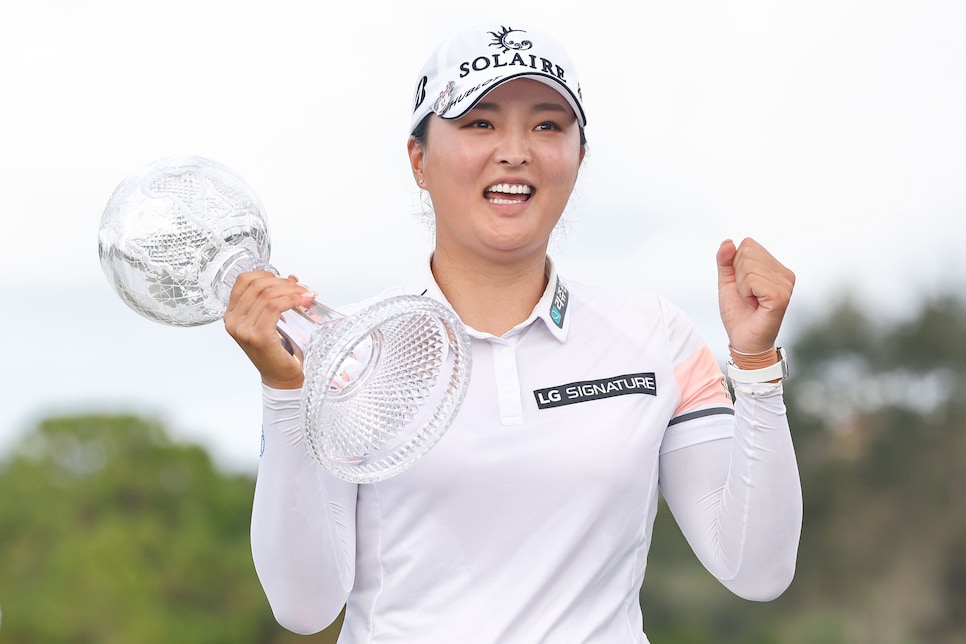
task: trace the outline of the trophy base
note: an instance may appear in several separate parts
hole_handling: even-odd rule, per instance
[[[391,298],[317,330],[305,352],[303,399],[303,436],[310,451],[331,473],[350,482],[363,483],[386,479],[407,469],[435,445],[449,426],[464,397],[469,373],[469,340],[461,323],[450,310],[428,298],[413,296]]]

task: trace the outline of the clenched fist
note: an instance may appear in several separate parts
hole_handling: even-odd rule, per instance
[[[783,318],[790,300],[795,281],[795,274],[779,262],[762,246],[753,239],[747,238],[737,248],[732,240],[725,240],[718,249],[717,256],[719,305],[721,317],[732,348],[737,352],[752,354],[764,352],[774,347]]]

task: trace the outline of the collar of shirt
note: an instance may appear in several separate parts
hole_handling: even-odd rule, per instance
[[[538,320],[542,322],[554,337],[562,343],[566,341],[570,329],[569,308],[570,302],[569,291],[564,280],[557,272],[554,262],[548,255],[546,262],[545,274],[548,279],[545,291],[528,318],[506,333],[503,338],[515,336]],[[452,309],[452,305],[447,300],[435,280],[430,267],[431,256],[422,264],[422,268],[406,288],[407,292],[430,297]],[[493,337],[492,335],[467,327],[467,333],[474,337],[484,339]]]

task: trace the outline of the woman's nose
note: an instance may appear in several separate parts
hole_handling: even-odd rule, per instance
[[[502,164],[510,166],[518,166],[527,164],[532,161],[529,142],[525,134],[521,133],[506,132],[502,138],[497,153],[497,160]]]

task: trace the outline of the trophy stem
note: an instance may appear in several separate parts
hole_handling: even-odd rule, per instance
[[[301,360],[310,340],[311,335],[318,327],[344,317],[332,309],[314,300],[311,304],[305,307],[300,307],[283,313],[277,327],[282,343],[289,352]],[[236,280],[242,273],[255,270],[265,270],[278,275],[278,271],[268,263],[259,258],[245,247],[228,249],[224,256],[214,264],[219,267],[215,272],[213,281],[218,299],[227,307],[230,294]]]
[[[309,306],[296,308],[283,313],[276,328],[286,349],[300,360],[304,359],[304,351],[308,346],[312,333],[321,326],[342,318],[342,315],[330,308],[314,300]]]
[[[305,353],[311,342],[312,336],[318,329],[346,317],[314,299],[308,306],[299,307],[283,312],[276,327],[282,346],[304,364]],[[330,395],[348,396],[367,381],[378,364],[382,351],[382,336],[377,330],[362,338],[344,355],[332,358],[339,361],[339,367],[329,385]],[[241,273],[254,270],[265,270],[278,275],[278,270],[242,247],[231,250],[221,262],[215,277],[215,282],[219,297],[226,306],[234,283]]]

